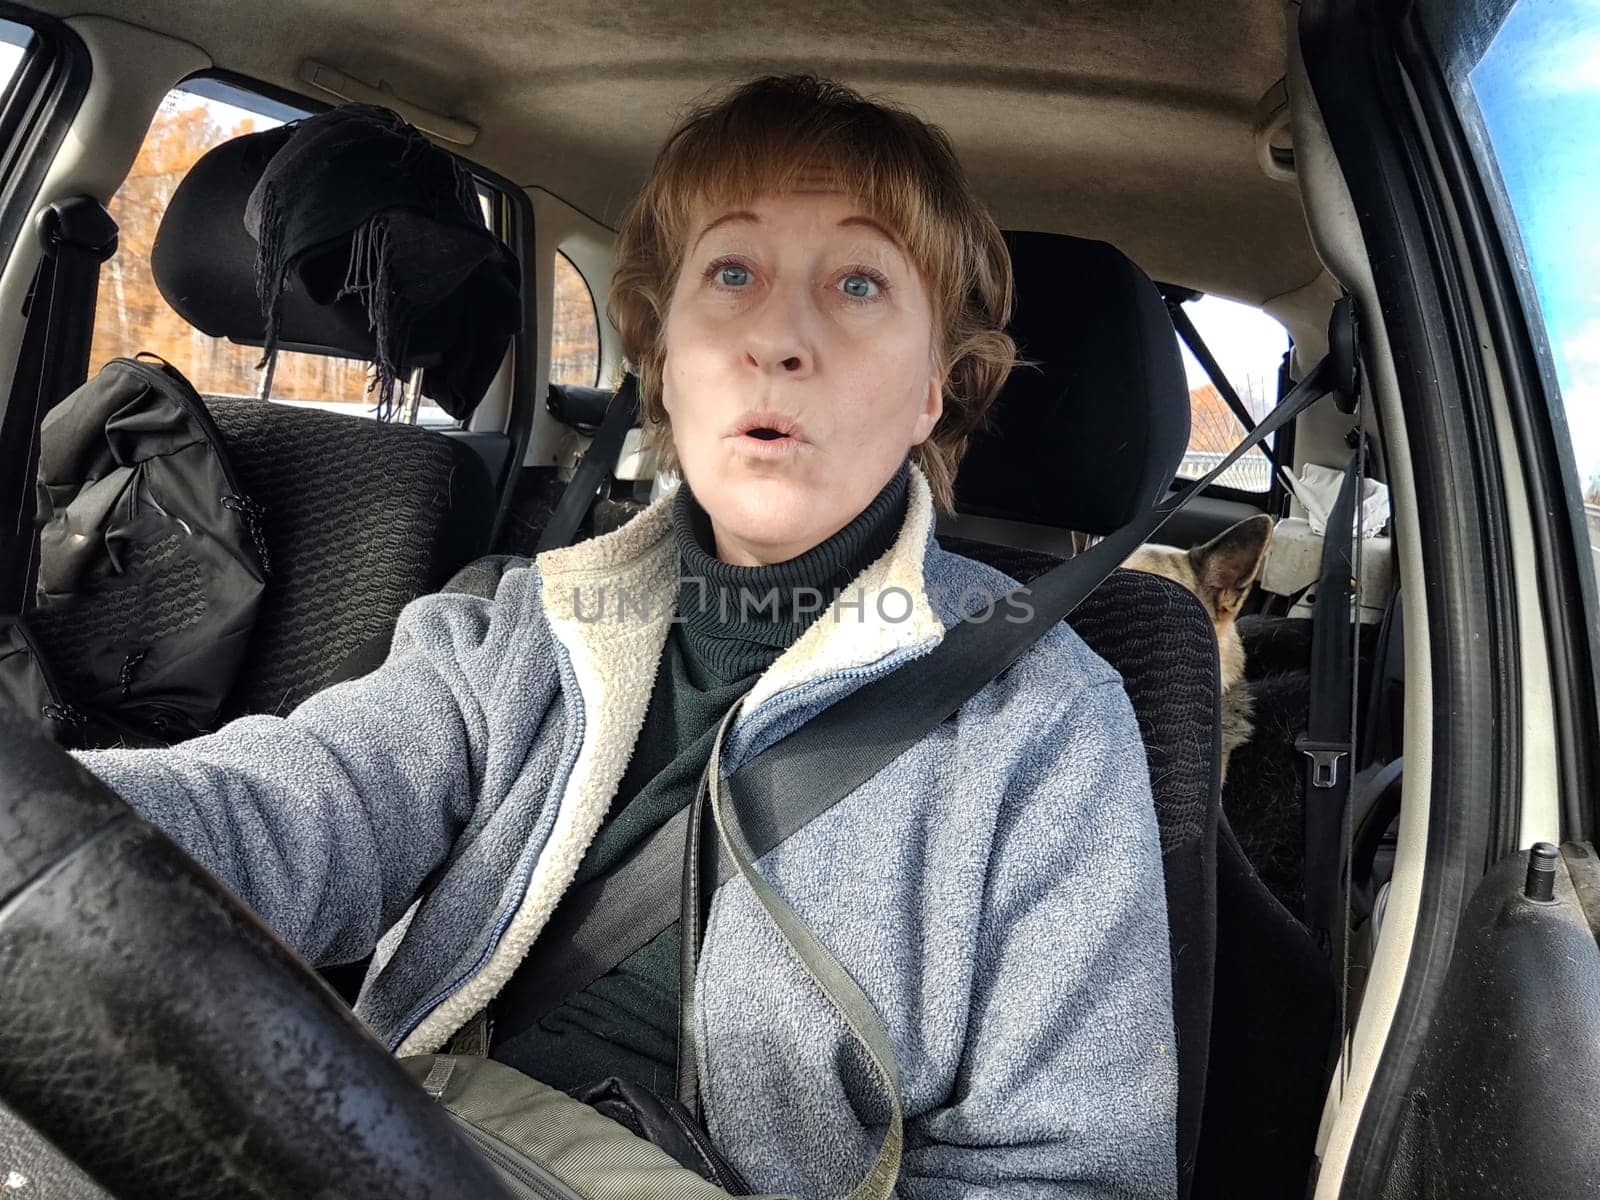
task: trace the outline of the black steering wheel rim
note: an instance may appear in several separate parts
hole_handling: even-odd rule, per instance
[[[500,1198],[506,1195],[497,1178],[441,1111],[311,969],[200,866],[26,720],[0,713],[0,1014],[0,1100],[114,1196],[182,1200],[247,1197]]]

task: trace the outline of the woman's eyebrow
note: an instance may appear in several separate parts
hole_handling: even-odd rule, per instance
[[[699,242],[709,233],[722,225],[737,221],[741,222],[760,223],[760,217],[755,213],[748,210],[737,210],[725,214],[712,221],[700,232],[691,248],[691,254]]]
[[[887,228],[882,224],[869,216],[857,214],[842,219],[837,225],[841,228],[852,226],[862,226],[875,230],[894,246],[899,249],[901,245],[900,240]]]

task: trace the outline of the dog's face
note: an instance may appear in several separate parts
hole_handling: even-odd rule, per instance
[[[1123,565],[1172,579],[1193,593],[1211,616],[1218,638],[1222,687],[1224,691],[1241,680],[1244,673],[1244,649],[1234,623],[1250,590],[1258,578],[1273,531],[1272,517],[1260,514],[1240,522],[1207,543],[1187,551],[1153,544],[1142,545]]]

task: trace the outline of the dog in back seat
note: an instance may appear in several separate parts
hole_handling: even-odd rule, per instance
[[[1128,558],[1123,566],[1170,578],[1196,595],[1212,619],[1218,642],[1221,690],[1222,757],[1221,768],[1224,781],[1232,750],[1249,739],[1253,730],[1254,703],[1245,676],[1245,648],[1236,627],[1236,618],[1260,573],[1273,532],[1272,517],[1260,514],[1240,522],[1203,545],[1187,550],[1153,544],[1143,545]]]

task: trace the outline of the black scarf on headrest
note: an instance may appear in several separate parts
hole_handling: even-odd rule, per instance
[[[380,419],[392,414],[398,382],[413,366],[424,365],[423,391],[452,416],[465,420],[482,396],[520,319],[519,278],[514,257],[486,228],[471,173],[389,109],[353,104],[287,126],[247,201],[243,221],[257,243],[256,285],[266,324],[263,362],[270,375],[280,333],[282,299],[287,288],[298,287],[316,304],[362,303],[374,343],[371,351]]]

